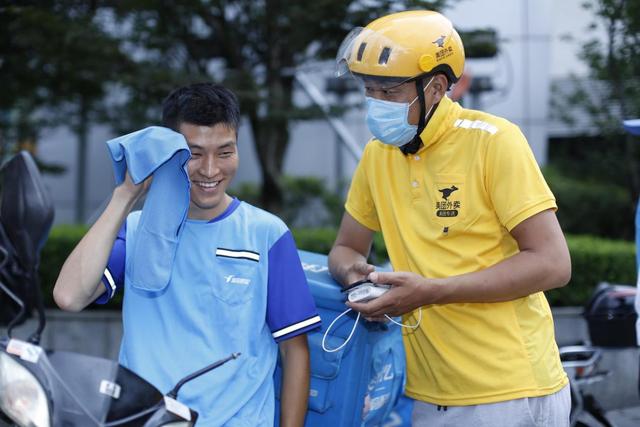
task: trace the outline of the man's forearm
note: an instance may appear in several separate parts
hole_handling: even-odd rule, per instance
[[[491,267],[476,272],[444,278],[426,278],[414,272],[374,272],[370,276],[375,283],[388,283],[393,285],[390,291],[372,301],[365,303],[348,303],[347,305],[368,317],[377,318],[385,315],[396,316],[408,313],[422,306],[456,303],[492,303],[513,300],[542,291],[565,285],[569,281],[570,262],[568,258],[562,259],[547,255],[543,256],[527,251],[523,251]]]
[[[328,264],[330,272],[334,279],[343,284],[348,284],[350,280],[348,273],[350,265],[360,262],[367,262],[364,256],[356,251],[346,246],[337,245],[333,247],[329,254]]]
[[[571,261],[567,245],[555,215],[550,209],[528,218],[513,229],[512,234],[518,243],[520,252],[488,268],[475,272],[432,281],[435,285],[442,284],[447,286],[440,286],[442,302],[491,302],[511,300],[535,293],[563,286],[568,283],[571,275]]]
[[[460,302],[496,302],[512,300],[538,292],[564,286],[570,278],[570,260],[566,258],[555,259],[552,255],[523,251],[489,268],[476,272],[440,279],[426,279],[425,302],[441,304]]]
[[[299,427],[303,426],[307,409],[309,389],[310,362],[306,335],[301,335],[293,338],[281,344],[281,356],[283,369],[283,373],[281,395],[281,406],[280,427]]]
[[[363,278],[373,271],[373,267],[367,263],[367,258],[371,249],[373,238],[373,231],[365,227],[359,223],[345,211],[336,239],[330,252],[328,261],[330,272],[333,278],[344,285],[347,285]]]
[[[57,304],[64,310],[79,311],[92,302],[101,292],[101,279],[108,261],[109,256],[118,231],[135,201],[115,191],[106,209],[77,245],[64,263],[54,287],[54,298]]]

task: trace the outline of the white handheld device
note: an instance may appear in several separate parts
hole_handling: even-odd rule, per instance
[[[347,298],[349,302],[366,302],[377,298],[386,293],[391,287],[391,285],[383,284],[376,284],[367,280],[362,280],[364,281],[357,282],[351,286],[342,291],[348,293]]]

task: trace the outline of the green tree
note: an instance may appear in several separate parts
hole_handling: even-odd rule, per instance
[[[587,115],[590,121],[599,131],[600,136],[595,143],[593,138],[584,138],[593,147],[590,153],[583,147],[582,153],[571,152],[566,164],[561,167],[583,182],[591,180],[600,183],[614,183],[627,188],[629,204],[635,204],[640,192],[640,175],[637,142],[622,132],[621,119],[640,117],[640,2],[623,0],[586,0],[583,6],[593,13],[593,21],[586,30],[592,35],[582,47],[580,57],[588,67],[589,72],[588,79],[573,77],[576,88],[566,99],[555,99],[554,112],[571,124],[578,115]],[[600,36],[604,30],[605,37]]]
[[[189,0],[178,2],[159,0],[128,0],[113,2],[113,9],[121,24],[123,38],[149,70],[166,72],[168,77],[160,84],[160,79],[145,77],[150,82],[158,82],[156,86],[136,84],[135,96],[152,99],[160,88],[164,94],[167,83],[207,79],[221,81],[233,88],[240,95],[242,112],[249,119],[261,168],[262,178],[261,205],[270,210],[279,211],[283,200],[281,185],[284,158],[289,142],[289,121],[308,116],[302,114],[293,103],[294,69],[312,59],[329,58],[335,55],[338,45],[350,29],[391,11],[415,8],[439,10],[452,1],[384,0],[362,2],[349,0],[288,1],[284,0]],[[152,111],[134,102],[126,104],[141,114]],[[126,107],[120,111],[129,114]],[[115,121],[125,122],[114,116]]]
[[[623,0],[586,0],[582,6],[593,13],[593,21],[586,30],[586,41],[581,47],[580,58],[587,66],[589,74],[585,77],[571,76],[573,90],[553,91],[564,95],[553,99],[553,113],[572,124],[588,122],[599,131],[596,135],[588,135],[586,131],[576,137],[557,141],[549,147],[550,163],[558,173],[552,173],[549,181],[558,198],[560,208],[558,214],[565,231],[573,233],[591,233],[609,237],[633,239],[633,215],[640,191],[640,164],[638,140],[622,131],[622,119],[640,117],[640,2]]]
[[[0,80],[4,81],[0,97],[0,159],[9,154],[9,146],[36,144],[40,133],[44,128],[61,124],[69,126],[78,138],[78,164],[76,222],[84,221],[84,213],[87,137],[89,124],[100,118],[104,98],[110,85],[119,75],[131,73],[129,57],[121,52],[118,40],[105,30],[96,2],[81,2],[68,0],[26,2],[8,6],[0,6]]]

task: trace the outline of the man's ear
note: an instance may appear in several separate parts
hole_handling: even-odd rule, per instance
[[[437,74],[434,78],[433,83],[429,89],[431,91],[436,103],[440,101],[446,92],[448,85],[448,81],[445,75],[441,74]]]

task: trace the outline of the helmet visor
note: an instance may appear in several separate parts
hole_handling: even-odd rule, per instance
[[[336,57],[336,70],[335,75],[338,77],[350,74],[362,83],[366,81],[375,81],[377,85],[393,87],[425,74],[419,73],[409,76],[399,76],[389,75],[390,67],[394,59],[400,58],[408,54],[412,49],[403,46],[381,33],[368,28],[356,27],[348,33],[339,48]],[[386,68],[386,72],[380,74],[373,69],[379,71]],[[372,72],[367,72],[362,68],[369,68]],[[363,63],[368,65],[363,67]]]
[[[349,66],[349,62],[351,59],[355,42],[358,37],[366,28],[361,27],[354,27],[347,35],[340,45],[336,55],[336,67],[335,76],[339,77],[350,73]]]

